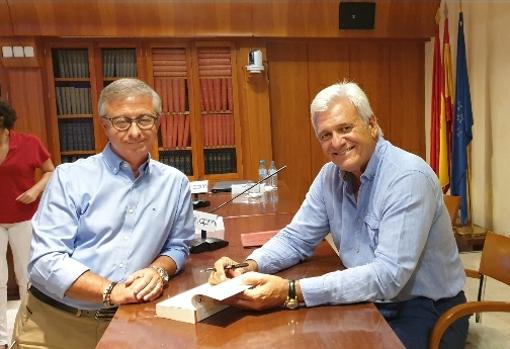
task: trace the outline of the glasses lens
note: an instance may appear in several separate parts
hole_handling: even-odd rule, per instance
[[[115,118],[111,119],[111,122],[114,127],[119,130],[125,130],[129,128],[131,124],[131,121],[127,118]]]
[[[137,118],[136,121],[139,128],[144,129],[149,129],[153,127],[156,119],[153,117],[148,115],[144,115],[144,116]]]

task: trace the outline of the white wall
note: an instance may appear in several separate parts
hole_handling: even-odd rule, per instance
[[[470,185],[472,196],[472,218],[474,223],[499,232],[510,233],[510,84],[510,4],[509,0],[463,0],[464,26],[468,69],[470,82],[474,123],[473,130],[473,140],[471,144],[471,174]],[[449,28],[452,56],[454,80],[455,76],[456,47],[459,6],[459,0],[443,0],[442,7],[448,6]],[[433,38],[426,46],[426,65],[425,69],[426,98],[425,113],[426,117],[427,147],[429,147],[430,125],[431,82],[433,54]],[[440,24],[442,38],[443,20]],[[445,13],[441,10],[442,21]]]

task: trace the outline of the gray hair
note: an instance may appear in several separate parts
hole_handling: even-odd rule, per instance
[[[364,91],[356,83],[343,80],[343,82],[336,83],[323,89],[316,95],[312,102],[310,107],[311,121],[317,135],[317,119],[320,113],[327,111],[342,99],[346,98],[352,103],[366,125],[368,125],[370,119],[374,114],[367,97]],[[382,136],[384,134],[378,125],[378,136]]]
[[[149,85],[142,81],[134,78],[122,78],[111,83],[103,89],[100,95],[98,103],[98,110],[99,116],[103,117],[106,116],[106,103],[116,99],[122,99],[134,96],[146,96],[152,98],[153,109],[158,117],[161,113],[162,108],[161,103],[161,98]]]

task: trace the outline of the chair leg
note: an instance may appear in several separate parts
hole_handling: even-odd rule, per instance
[[[479,286],[477,298],[477,301],[482,301],[483,297],[484,299],[486,284],[486,277],[483,275],[482,274],[479,282]],[[476,313],[475,316],[475,321],[476,323],[480,323],[481,321],[481,313]]]

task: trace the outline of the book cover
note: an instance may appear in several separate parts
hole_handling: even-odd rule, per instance
[[[156,304],[156,316],[174,320],[193,324],[201,321],[211,316],[228,307],[229,306],[220,302],[249,288],[249,286],[242,283],[243,276],[241,276],[231,279],[216,285],[211,285],[207,283],[203,284],[184,292],[162,301]]]

